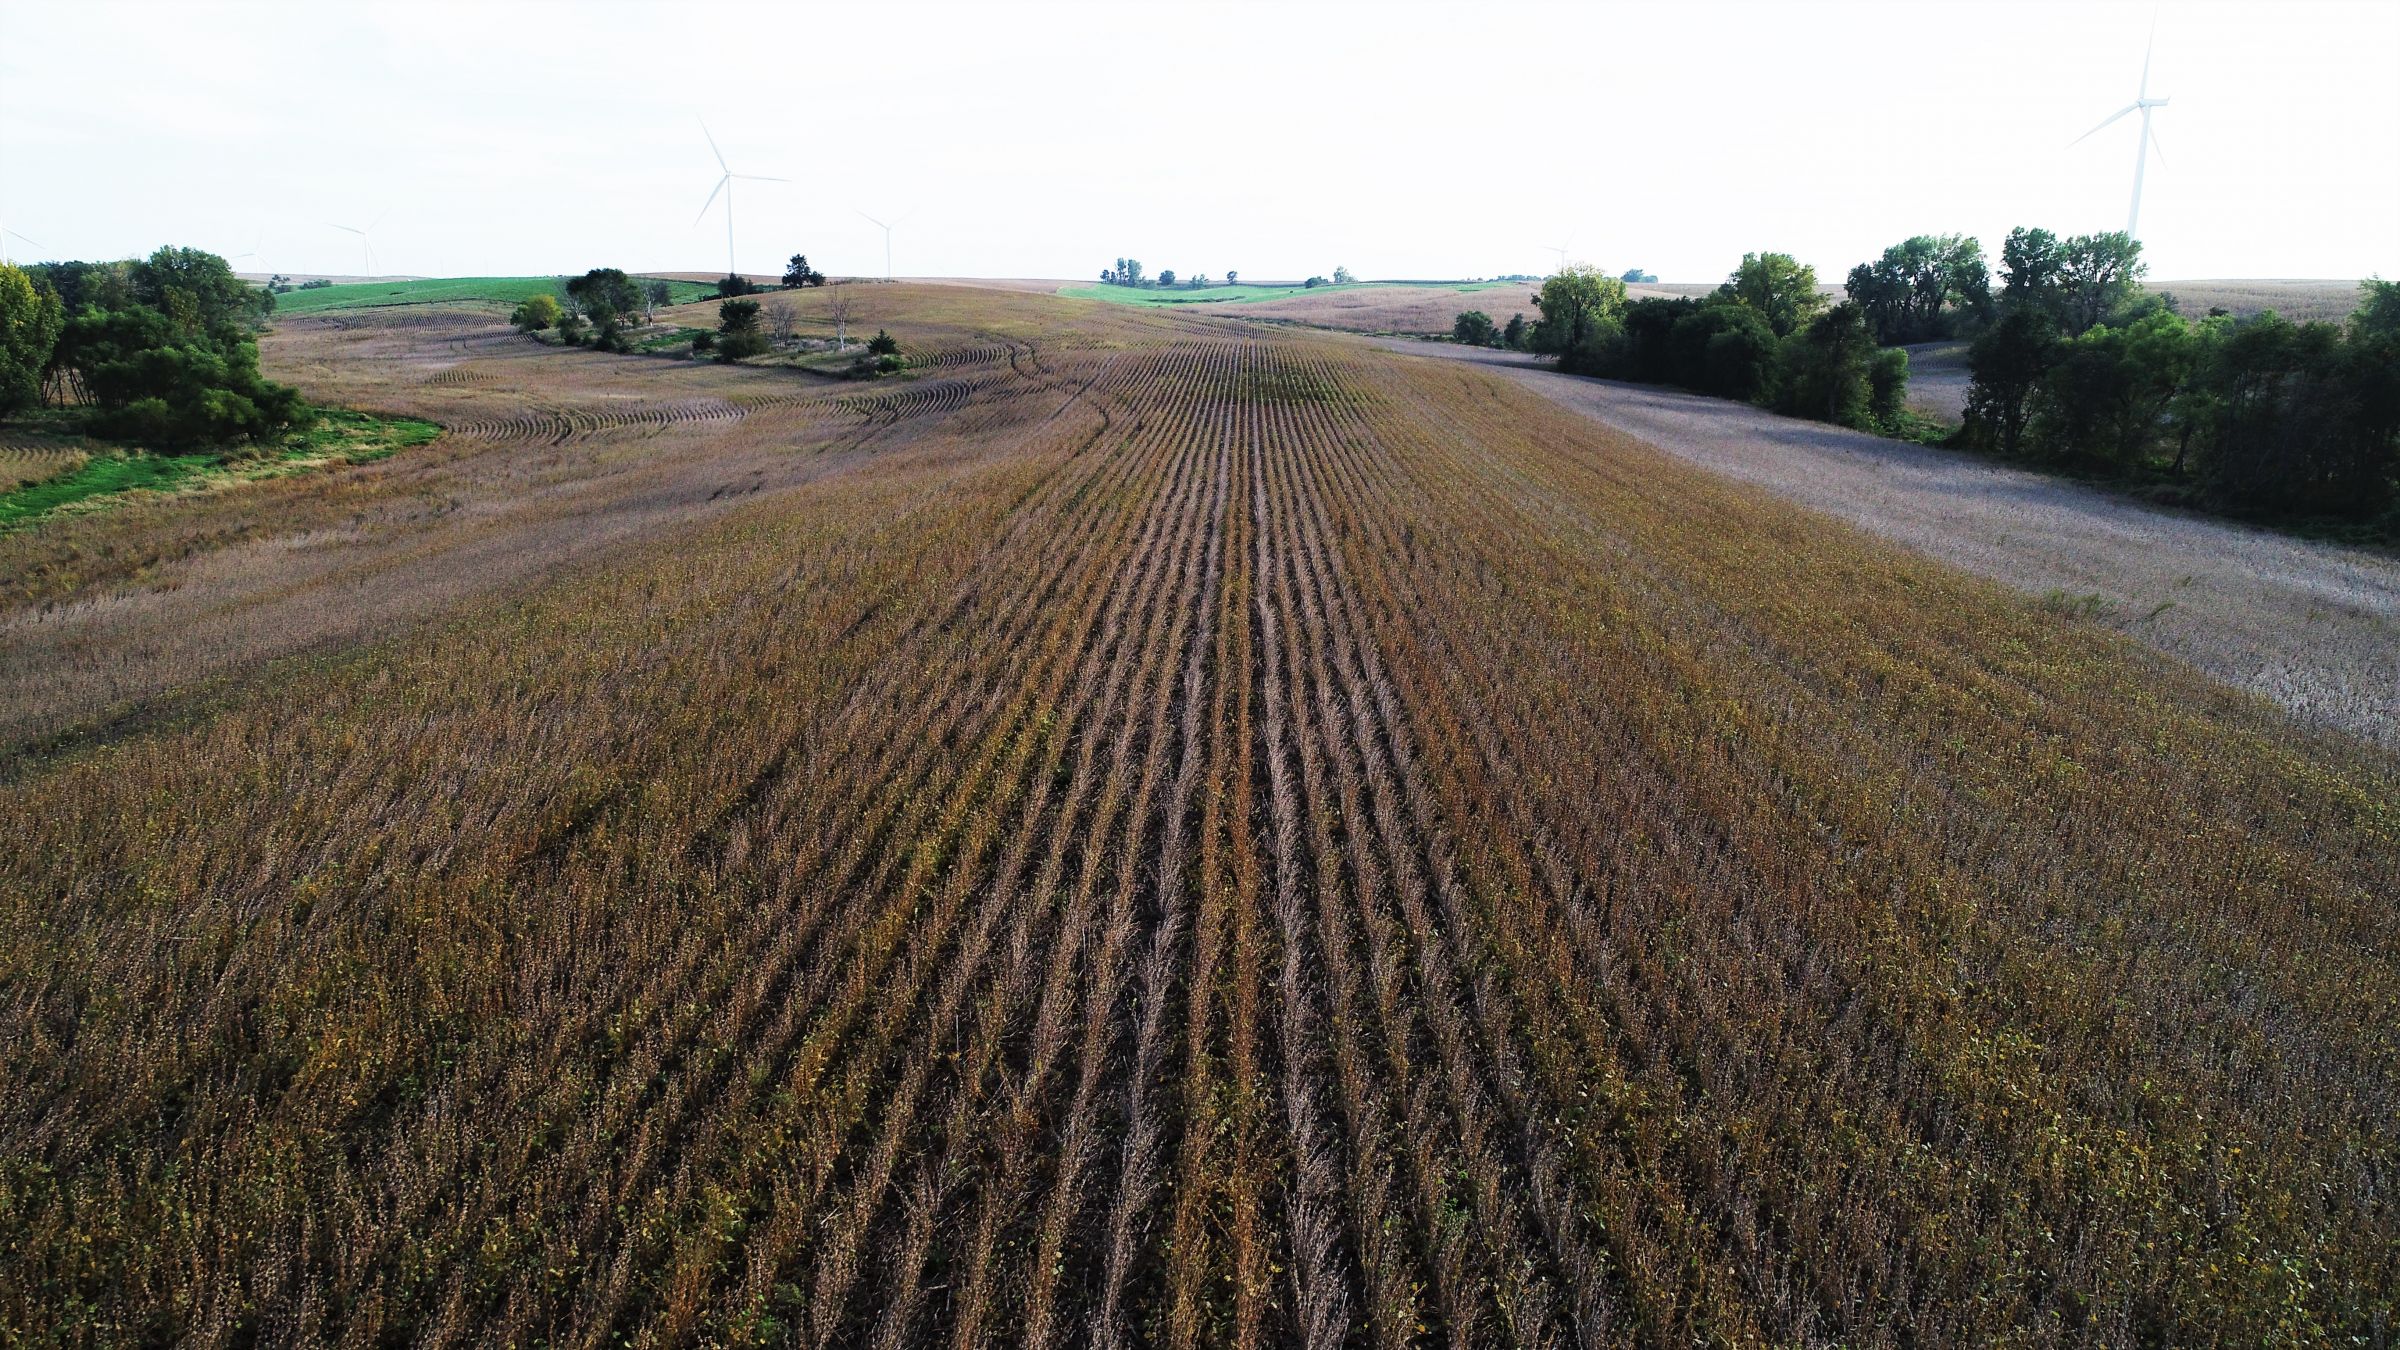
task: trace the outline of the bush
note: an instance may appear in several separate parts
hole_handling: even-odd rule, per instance
[[[545,293],[528,298],[512,311],[510,322],[520,330],[528,333],[546,330],[557,324],[562,316],[563,310],[557,298]]]
[[[584,323],[580,317],[571,313],[563,313],[556,323],[556,329],[562,341],[568,345],[580,345],[584,342],[586,334]]]
[[[750,332],[739,334],[722,334],[713,348],[717,361],[729,363],[764,354],[771,349],[771,344],[763,333]]]
[[[755,300],[729,299],[719,305],[720,327],[714,346],[716,357],[720,362],[732,362],[765,353],[772,346],[760,326],[760,304]]]
[[[1459,314],[1454,321],[1453,338],[1460,343],[1476,346],[1495,346],[1498,339],[1498,330],[1489,315],[1479,311],[1467,311]]]
[[[93,368],[90,384],[102,407],[88,425],[100,435],[170,451],[255,438],[269,432],[306,425],[313,415],[296,390],[263,380],[257,372],[255,346],[226,354],[197,344],[147,346]]]
[[[899,352],[899,343],[889,335],[887,331],[879,330],[875,337],[868,342],[867,349],[870,354],[881,356],[896,356]]]
[[[694,333],[690,343],[694,354],[709,352],[716,346],[717,336],[713,331],[702,330]]]
[[[1511,350],[1522,351],[1527,349],[1529,327],[1522,312],[1513,315],[1503,330],[1501,341],[1504,346]]]
[[[729,274],[717,282],[717,290],[720,298],[731,298],[759,293],[760,287],[737,274]]]

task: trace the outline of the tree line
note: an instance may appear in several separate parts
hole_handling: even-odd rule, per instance
[[[1173,269],[1163,269],[1152,276],[1138,258],[1120,257],[1111,266],[1100,269],[1100,283],[1131,288],[1184,289],[1200,289],[1219,284],[1229,287],[1239,285],[1239,271],[1227,271],[1221,283],[1214,282],[1206,273],[1180,275]],[[1301,283],[1304,288],[1354,284],[1357,278],[1344,266],[1336,266],[1330,277],[1312,274]]]
[[[2345,323],[2291,323],[2270,311],[2242,320],[2218,310],[2195,320],[2179,314],[2172,296],[2144,292],[2140,243],[2121,233],[2062,239],[2045,230],[2018,228],[2003,245],[2003,286],[1969,351],[1972,380],[1961,438],[1967,444],[2036,465],[2160,485],[2171,499],[2236,515],[2381,521],[2387,535],[2400,526],[2394,506],[2400,472],[2400,283],[2363,282],[2359,306]]]
[[[1532,300],[1540,317],[1529,325],[1521,313],[1502,328],[1479,310],[1460,315],[1452,335],[1460,340],[1554,355],[1563,371],[1677,386],[1874,432],[1898,430],[1908,371],[1905,353],[1880,348],[1863,307],[1853,301],[1827,307],[1813,268],[1784,253],[1749,253],[1716,291],[1704,298],[1650,297],[1629,301],[1624,277],[1574,263],[1550,277]]]
[[[619,354],[635,351],[631,330],[654,323],[656,309],[671,302],[672,286],[664,280],[636,278],[617,268],[595,268],[578,277],[560,279],[555,293],[536,294],[516,306],[510,322],[526,334],[554,331],[561,342]],[[718,284],[718,328],[692,331],[690,353],[728,364],[768,353],[796,337],[797,314],[788,300],[748,298],[773,291],[731,274]],[[850,374],[861,379],[895,372],[906,366],[896,339],[880,329]],[[827,279],[800,254],[792,255],[783,280],[786,290],[825,286]],[[837,341],[846,346],[846,326],[854,314],[846,292],[836,291],[826,314],[836,325]]]
[[[238,280],[223,257],[197,249],[162,247],[143,259],[94,263],[76,261],[0,267],[0,415],[37,403],[83,409],[82,429],[91,434],[172,451],[231,444],[305,426],[314,414],[296,390],[267,380],[259,373],[256,335],[274,309],[274,294]]]
[[[1479,310],[1457,316],[1455,340],[1552,354],[1566,371],[1675,386],[1879,433],[1923,438],[1939,429],[1903,408],[1909,369],[1904,344],[1966,339],[1971,380],[1964,421],[1947,442],[2050,469],[2143,484],[2165,499],[2234,515],[2374,521],[2385,536],[2400,534],[2400,283],[2369,280],[2346,323],[2292,323],[2271,312],[2240,320],[2220,310],[2187,318],[2171,295],[2146,291],[2141,244],[2123,231],[2070,236],[2020,226],[2003,243],[1996,280],[1977,239],[1959,234],[1912,236],[1851,269],[1838,304],[1820,294],[1814,269],[1783,253],[1751,253],[1709,297],[1627,300],[1624,278],[1573,265],[1546,280],[1533,301],[1540,319],[1499,326]]]

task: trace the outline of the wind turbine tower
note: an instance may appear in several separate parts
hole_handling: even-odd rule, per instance
[[[2155,21],[2150,40],[2146,46],[2144,63],[2135,101],[2109,116],[2071,144],[2076,144],[2132,113],[2140,112],[2140,134],[2137,140],[2136,164],[2126,234],[2138,238],[2138,224],[2147,155],[2154,148],[2158,148],[2163,160],[2163,148],[2159,147],[2152,126],[2153,110],[2168,105],[2168,98],[2150,98],[2147,93],[2147,80],[2155,38]]]
[[[703,119],[700,124],[721,170],[721,176],[693,223],[697,225],[721,191],[726,201],[726,221],[728,245],[728,275],[739,274],[735,263],[734,208],[732,183],[737,179],[752,181],[789,182],[789,179],[734,173],[716,144]]]
[[[380,221],[389,211],[379,213],[364,229],[329,222],[330,227],[360,236],[362,243],[362,259],[365,279],[372,280],[375,274],[375,259],[372,247],[372,231],[380,225]]]
[[[897,218],[888,223],[860,210],[859,214],[881,228],[885,234],[887,262],[886,281],[893,280],[892,255],[892,234],[897,225],[905,222],[905,217]]]

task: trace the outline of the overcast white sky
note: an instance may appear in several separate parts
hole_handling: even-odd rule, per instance
[[[1553,242],[1614,270],[1639,264],[1670,280],[1716,279],[1747,249],[1795,252],[1828,279],[1912,232],[1971,231],[1992,251],[2016,223],[2078,233],[2124,225],[2138,118],[2068,143],[2133,98],[2155,9],[2154,96],[2163,95],[2140,230],[2158,278],[2400,276],[2400,3],[2358,3],[1396,5],[570,5],[564,2],[207,4],[0,0],[0,218],[13,256],[124,257],[166,242],[198,244],[285,272],[358,271],[356,240],[327,226],[375,219],[380,271],[425,275],[717,269],[727,260],[721,208],[693,222],[718,173],[697,121],[705,116],[736,170],[796,180],[739,189],[740,266],[766,272],[796,249],[837,274],[882,271],[882,235],[856,212],[903,216],[894,251],[899,274],[1086,277],[1121,253],[1187,272],[1290,278],[1344,264],[1363,277],[1446,277],[1547,271]]]

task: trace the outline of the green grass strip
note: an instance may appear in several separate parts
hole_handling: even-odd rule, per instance
[[[438,424],[414,418],[386,417],[345,409],[321,409],[313,426],[259,446],[179,455],[157,454],[137,449],[101,452],[73,472],[0,493],[0,530],[31,524],[61,508],[144,491],[171,492],[208,477],[240,482],[279,476],[331,463],[366,464],[433,441],[442,433]]]

